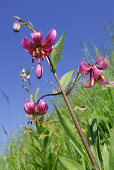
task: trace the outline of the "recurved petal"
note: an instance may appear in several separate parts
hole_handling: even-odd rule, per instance
[[[110,83],[101,75],[99,76],[97,81],[102,84],[107,85]]]
[[[35,47],[33,43],[26,37],[24,37],[24,40],[22,40],[21,44],[24,49],[30,53],[32,53],[32,51],[33,51]]]
[[[92,67],[93,71],[93,78],[96,78],[97,77],[103,73],[103,71],[98,69],[96,66],[97,65],[93,65]]]
[[[96,63],[94,64],[96,64],[102,61],[102,64],[100,65],[96,65],[98,69],[103,70],[107,68],[109,64],[107,60],[102,56],[100,56],[96,61]]]
[[[34,113],[34,109],[36,105],[35,102],[36,101],[30,101],[27,99],[26,101],[25,99],[24,105],[24,109],[27,114],[33,114]]]
[[[42,32],[40,30],[39,32],[31,33],[32,38],[35,44],[38,45],[42,45]]]
[[[55,29],[53,28],[52,28],[45,39],[43,45],[45,48],[50,48],[55,42],[57,35],[57,33]]]
[[[94,86],[96,82],[95,82],[93,78],[89,83],[85,85],[85,88],[90,88]]]
[[[79,73],[84,74],[82,75],[87,75],[89,72],[91,68],[92,67],[87,64],[89,63],[87,63],[83,61],[82,60],[80,67],[78,69]]]

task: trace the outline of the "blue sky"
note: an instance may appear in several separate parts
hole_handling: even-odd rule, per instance
[[[86,42],[87,44],[91,41],[101,50],[105,45],[105,38],[104,34],[103,29],[104,24],[108,25],[110,19],[114,17],[114,0],[93,0],[95,1],[87,0],[69,0],[71,1],[63,0],[50,0],[46,1],[32,0],[18,0],[20,1],[12,0],[5,0],[1,1],[0,8],[0,48],[1,50],[0,55],[1,59],[0,64],[0,89],[8,95],[9,101],[9,106],[7,103],[5,98],[1,92],[0,95],[0,138],[2,138],[2,141],[6,141],[6,137],[2,131],[1,125],[3,125],[6,129],[9,134],[16,128],[19,128],[21,124],[26,124],[25,113],[23,107],[24,100],[29,97],[22,87],[23,83],[18,77],[20,73],[22,67],[28,68],[33,67],[31,78],[32,80],[33,91],[35,92],[36,88],[40,86],[40,90],[39,97],[40,97],[48,92],[52,92],[53,88],[46,80],[55,81],[47,63],[46,60],[42,62],[44,73],[42,79],[38,80],[37,79],[35,74],[35,70],[37,63],[32,64],[31,60],[31,56],[21,47],[21,42],[25,35],[32,41],[30,34],[31,32],[24,27],[21,27],[20,33],[14,34],[12,27],[13,23],[15,19],[11,17],[15,15],[20,17],[26,21],[30,20],[34,26],[37,31],[42,30],[44,38],[53,26],[57,31],[57,42],[65,30],[65,42],[63,52],[64,62],[61,58],[57,67],[57,73],[59,78],[65,73],[74,69],[78,68],[83,57],[83,53],[81,51],[80,40]],[[47,102],[49,105],[49,101],[47,98]],[[25,85],[27,86],[27,82]]]

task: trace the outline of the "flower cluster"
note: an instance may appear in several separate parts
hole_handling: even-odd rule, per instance
[[[24,68],[22,68],[21,74],[18,76],[23,78],[22,79],[25,83],[26,79],[30,79],[30,74],[27,74]]]
[[[25,50],[31,54],[32,58],[32,61],[33,63],[35,59],[38,59],[38,65],[36,69],[36,73],[38,78],[41,78],[43,72],[43,68],[40,63],[41,58],[43,60],[44,60],[46,55],[48,57],[54,48],[54,44],[56,39],[57,33],[55,29],[53,28],[52,28],[45,39],[43,43],[42,39],[43,40],[42,36],[42,32],[41,31],[37,32],[31,33],[31,36],[33,40],[33,42],[32,42],[26,37],[22,40],[21,44]]]
[[[90,82],[84,87],[89,88],[90,88],[94,86],[96,82],[99,83],[107,85],[108,83],[108,81],[102,76],[103,70],[107,68],[108,66],[109,65],[107,60],[102,56],[100,57],[96,60],[96,61],[94,65],[89,64],[86,62],[82,61],[80,66],[78,70],[79,72],[80,73],[84,75],[86,75],[90,73]],[[102,61],[102,64],[100,65],[96,65],[100,62]]]
[[[47,110],[48,110],[48,106],[44,100],[40,99],[39,104],[38,102],[38,106],[35,101],[31,101],[27,99],[26,99],[24,103],[24,109],[27,114],[30,115],[39,116],[37,115],[44,116],[42,115],[46,114]]]

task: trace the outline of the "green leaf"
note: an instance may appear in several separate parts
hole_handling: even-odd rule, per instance
[[[31,95],[30,91],[28,90],[26,86],[23,85],[22,87]]]
[[[30,94],[30,101],[34,101],[34,99],[32,93],[28,90],[26,86],[23,85],[22,87]]]
[[[64,39],[65,33],[63,33],[63,34],[55,46],[55,47],[51,54],[52,63],[53,65],[54,71],[56,71],[56,67],[58,63],[60,56],[63,56],[61,54],[64,44]]]
[[[97,162],[102,164],[103,162],[100,149],[99,136],[98,128],[97,123],[97,119],[94,113],[93,113],[90,118],[89,121],[88,127],[87,130],[88,128],[87,135],[87,139],[88,143]]]
[[[32,66],[28,71],[28,75],[30,73],[33,68]]]
[[[30,21],[28,21],[30,25],[34,28],[34,27]]]
[[[81,165],[77,162],[67,158],[60,156],[58,156],[58,159],[63,166],[66,170],[82,170],[82,165]]]
[[[36,102],[39,91],[39,88],[37,88],[35,95],[35,102]]]
[[[29,26],[25,23],[21,22],[23,23],[20,23],[20,25],[23,25],[31,30]]]
[[[84,150],[82,145],[77,141],[75,136],[74,133],[73,129],[71,128],[72,126],[64,117],[60,112],[53,100],[52,99],[53,104],[59,119],[62,125],[69,136],[75,147],[79,154],[87,161],[90,166],[92,166],[91,161],[89,159],[87,154]]]
[[[110,147],[109,158],[109,170],[114,170],[114,126],[111,133]]]
[[[57,91],[58,93],[59,91],[54,83],[48,80],[47,81],[54,86]]]
[[[104,170],[109,170],[109,152],[106,144],[104,144],[103,151],[103,166]]]
[[[60,78],[60,83],[65,91],[65,89],[66,89],[69,83],[70,82],[73,75],[73,73],[77,70],[73,70],[73,71],[68,72],[62,76],[61,80]]]

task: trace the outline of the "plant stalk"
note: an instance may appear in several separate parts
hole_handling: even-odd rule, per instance
[[[87,141],[83,133],[79,123],[75,114],[73,110],[69,100],[61,85],[57,75],[56,73],[53,73],[59,86],[61,90],[62,95],[63,95],[65,101],[70,112],[76,127],[82,140],[85,147],[90,158],[95,170],[100,170],[100,169],[94,157]]]

